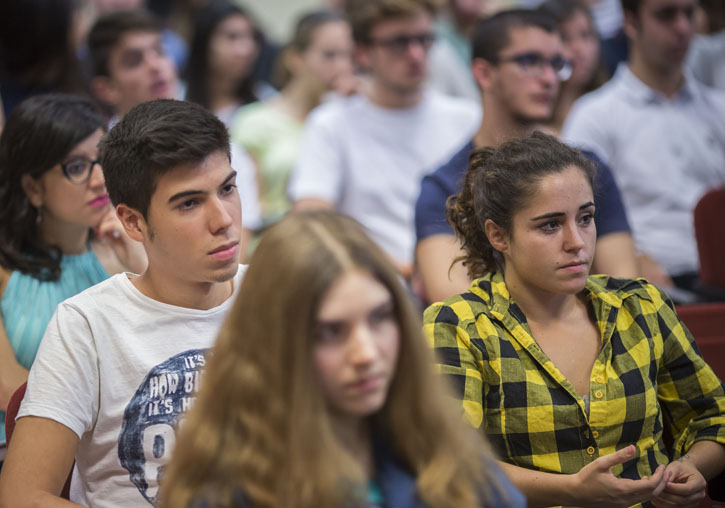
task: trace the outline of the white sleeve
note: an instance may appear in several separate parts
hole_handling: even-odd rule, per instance
[[[255,165],[244,149],[235,142],[231,140],[231,166],[237,173],[237,184],[241,201],[242,209],[242,221],[243,227],[252,230],[258,230],[261,226],[261,215]]]
[[[26,393],[17,417],[35,416],[54,420],[68,427],[80,437],[94,427],[98,411],[99,389],[98,358],[90,326],[82,313],[72,306],[61,303],[50,321],[40,345],[38,353],[30,371]]]
[[[595,104],[587,103],[585,97],[583,102],[581,99],[574,104],[563,126],[562,137],[565,142],[575,147],[592,151],[602,159],[606,164],[610,165],[613,154],[613,145],[609,131],[609,121],[617,121],[609,115],[597,109]]]
[[[324,111],[317,110],[311,114],[306,124],[297,164],[290,178],[289,195],[291,201],[309,198],[320,199],[336,205],[342,192],[344,161],[341,139],[340,125],[336,125],[335,118],[318,114]]]

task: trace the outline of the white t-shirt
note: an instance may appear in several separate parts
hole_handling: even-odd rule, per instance
[[[292,201],[308,198],[320,199],[334,204],[338,210],[353,217],[364,225],[373,239],[397,262],[408,265],[412,263],[415,239],[414,226],[414,206],[420,190],[420,179],[446,161],[472,137],[480,122],[480,106],[465,99],[450,97],[428,89],[417,106],[404,109],[390,109],[379,107],[362,95],[332,101],[319,107],[311,113],[307,123],[297,166],[291,178],[289,191]]]
[[[700,198],[710,189],[725,185],[725,94],[706,87],[689,76],[675,98],[669,99],[644,84],[630,71],[626,64],[621,64],[612,79],[599,89],[581,98],[575,103],[563,128],[563,137],[570,143],[593,151],[611,167],[623,196],[637,248],[653,257],[673,276],[698,270],[698,255],[694,232],[693,210]]]
[[[76,454],[77,476],[82,488],[75,485],[73,491],[82,493],[81,499],[71,499],[93,508],[150,508],[158,493],[158,480],[175,444],[175,425],[180,414],[191,406],[198,390],[200,370],[237,293],[246,267],[241,266],[234,280],[234,295],[217,307],[207,310],[183,308],[159,302],[144,295],[131,283],[127,274],[118,274],[61,303],[50,322],[29,375],[27,391],[17,418],[30,415],[54,420],[70,428],[80,439]]]

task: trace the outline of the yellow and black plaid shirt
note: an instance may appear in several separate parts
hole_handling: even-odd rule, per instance
[[[616,476],[635,479],[651,475],[657,466],[681,455],[698,440],[713,440],[725,444],[725,388],[701,356],[689,332],[676,316],[672,304],[658,289],[642,280],[629,280],[590,276],[585,291],[602,337],[602,347],[591,371],[588,415],[582,398],[537,344],[521,310],[511,298],[501,274],[497,273],[475,280],[468,292],[431,306],[425,311],[424,330],[436,350],[441,371],[451,378],[467,419],[475,428],[483,425],[492,444],[504,460],[517,466],[549,472],[574,473],[598,457],[609,454],[630,444],[637,445],[639,452],[636,458],[612,470]],[[672,458],[663,441],[663,432],[669,432],[674,441]]]

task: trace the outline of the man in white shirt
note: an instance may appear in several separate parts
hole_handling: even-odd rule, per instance
[[[359,61],[370,73],[370,82],[363,94],[322,105],[310,115],[297,166],[290,183],[290,195],[297,209],[320,207],[336,208],[361,222],[373,238],[388,254],[405,276],[411,273],[415,237],[413,222],[415,201],[419,192],[421,178],[447,160],[475,132],[480,116],[479,108],[475,103],[443,95],[424,88],[427,70],[428,51],[433,43],[433,25],[434,3],[430,0],[357,0],[350,2],[349,15]]]
[[[638,250],[643,253],[643,274],[653,282],[665,287],[673,285],[692,290],[697,282],[698,257],[693,224],[693,210],[699,199],[708,189],[725,185],[725,95],[705,87],[683,71],[683,63],[694,32],[693,17],[697,0],[623,0],[626,33],[630,43],[630,64],[620,66],[612,80],[601,88],[581,98],[575,105],[564,127],[564,137],[572,143],[594,151],[612,168],[623,195]]]
[[[99,148],[108,192],[127,234],[143,244],[148,257],[148,268],[140,275],[121,273],[61,303],[50,322],[31,372],[12,443],[0,477],[0,506],[18,508],[34,506],[149,507],[156,501],[159,479],[172,450],[178,417],[191,405],[198,389],[199,371],[238,289],[243,271],[239,265],[241,206],[230,161],[228,132],[222,122],[199,105],[170,100],[156,100],[133,108],[102,141]],[[77,469],[70,503],[58,497],[75,458]]]

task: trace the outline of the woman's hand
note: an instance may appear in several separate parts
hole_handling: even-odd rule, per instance
[[[644,477],[639,480],[624,479],[615,477],[609,469],[635,457],[636,449],[633,444],[612,454],[600,457],[580,470],[576,475],[582,499],[586,499],[585,505],[589,507],[628,507],[655,498],[661,494],[668,484],[674,477],[674,472],[669,470],[663,465],[659,466],[651,477]]]
[[[667,471],[672,473],[672,477],[667,483],[662,493],[652,500],[654,505],[659,508],[682,507],[697,507],[705,496],[706,492],[707,483],[704,477],[692,462],[688,454],[670,463],[667,467]]]
[[[112,207],[107,214],[102,219],[96,229],[96,238],[104,245],[110,247],[118,260],[122,264],[124,268],[134,273],[139,274],[145,270],[147,265],[147,258],[146,253],[141,243],[133,240],[126,234],[122,224],[116,215],[115,211]]]

